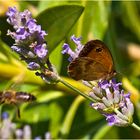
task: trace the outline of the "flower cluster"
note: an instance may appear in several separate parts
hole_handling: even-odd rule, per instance
[[[102,113],[106,118],[107,122],[108,120],[109,125],[126,126],[130,125],[133,122],[132,117],[132,116],[134,112],[134,108],[132,103],[130,100],[130,93],[124,93],[124,90],[121,89],[120,86],[122,83],[116,83],[114,79],[109,81],[105,80],[97,83],[99,84],[91,89],[93,90],[89,93],[89,96],[93,98],[96,101],[93,103],[91,103],[91,106],[95,109]]]
[[[132,117],[134,112],[134,108],[132,103],[130,100],[130,96],[129,92],[128,94],[124,93],[124,90],[121,89],[120,86],[123,83],[116,83],[115,80],[110,80],[109,82],[106,80],[102,80],[95,85],[97,86],[93,86],[89,81],[83,81],[84,84],[92,89],[89,95],[93,100],[95,102],[91,103],[91,105],[94,109],[98,110],[101,114],[105,116],[107,121],[109,125],[123,126],[127,126],[132,124],[133,122]],[[71,61],[78,57],[78,56],[80,52],[83,48],[83,46],[80,41],[81,39],[82,38],[77,38],[73,35],[71,38],[71,40],[75,43],[77,47],[75,50],[76,51],[72,51],[69,45],[65,43],[64,44],[62,53],[70,55],[69,60],[70,61]]]
[[[12,122],[11,121],[7,112],[3,112],[5,113],[2,113],[2,121],[0,129],[0,139],[15,139],[13,138],[18,139],[32,139],[32,131],[30,126],[28,125],[26,125],[22,128],[24,129],[17,128],[16,124]],[[46,132],[45,136],[45,140],[50,140],[51,138],[51,136],[49,132]],[[42,138],[38,136],[35,139],[41,138],[40,139]]]
[[[25,57],[35,58],[37,56],[40,58],[45,58],[47,54],[46,43],[44,43],[44,37],[46,34],[46,32],[42,30],[41,31],[41,26],[36,24],[36,20],[32,18],[30,11],[26,10],[23,12],[18,12],[16,8],[14,7],[9,9],[7,13],[7,17],[8,16],[7,22],[12,25],[15,30],[15,32],[10,32],[12,31],[8,30],[8,35],[10,35],[15,41],[15,43],[11,48],[18,53],[24,56]]]
[[[47,45],[44,38],[47,33],[43,30],[42,30],[40,25],[37,25],[36,20],[32,18],[30,11],[26,10],[22,12],[16,11],[18,10],[14,7],[10,7],[7,13],[6,12],[7,17],[8,15],[7,22],[12,25],[15,31],[13,32],[9,30],[8,31],[8,35],[10,35],[15,41],[15,43],[12,47],[11,45],[12,50],[19,54],[22,60],[24,60],[28,65],[28,69],[33,70],[39,70],[42,72],[37,72],[37,74],[36,75],[41,77],[46,82],[51,82],[49,81],[53,76],[53,82],[55,82],[57,81],[57,77],[58,75],[53,72],[52,69],[52,65],[49,67],[46,67],[46,61],[49,61],[47,56],[48,52]],[[48,62],[47,65],[48,66]]]

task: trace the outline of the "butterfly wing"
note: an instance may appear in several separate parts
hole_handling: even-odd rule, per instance
[[[68,72],[70,76],[71,77],[76,80],[83,80],[90,81],[94,80],[103,79],[103,78],[108,76],[109,72],[108,73],[108,68],[101,63],[99,62],[97,62],[91,58],[87,57],[79,57],[77,58],[70,63],[68,67]]]
[[[99,40],[90,40],[92,41],[88,41],[84,46],[84,47],[80,53],[78,57],[87,57],[91,58],[95,61],[98,62],[108,69],[109,72],[110,70],[110,72],[114,70],[114,68],[113,59],[109,49],[107,47],[104,43],[105,42],[103,42]]]

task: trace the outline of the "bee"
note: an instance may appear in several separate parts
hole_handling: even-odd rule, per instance
[[[36,97],[33,95],[29,93],[20,91],[8,90],[4,91],[0,91],[0,104],[6,103],[7,104],[12,104],[16,106],[17,108],[17,114],[20,119],[20,111],[18,105],[21,103],[27,102],[31,102],[36,100]]]

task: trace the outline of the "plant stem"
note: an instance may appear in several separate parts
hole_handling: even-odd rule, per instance
[[[76,92],[90,101],[95,102],[95,100],[86,94],[77,89],[78,88],[73,87],[73,86],[62,79],[60,77],[59,81],[66,86]]]
[[[132,123],[131,126],[139,131],[140,131],[140,127],[134,123]]]

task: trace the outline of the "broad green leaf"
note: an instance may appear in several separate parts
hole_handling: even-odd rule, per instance
[[[66,4],[67,2],[68,1],[56,0],[41,0],[40,2],[39,0],[38,11],[41,12],[46,9],[46,8],[60,5],[60,1],[62,5],[63,4]]]
[[[57,70],[58,73],[60,73],[62,62],[62,52],[61,54],[62,48],[62,43],[60,43],[58,47],[54,49],[55,50],[51,53],[50,58],[51,63],[54,65]],[[56,58],[57,58],[57,59],[56,60]]]
[[[92,21],[93,19],[92,28],[92,34],[94,38],[103,39],[104,35],[109,23],[107,22],[109,22],[110,10],[111,2],[109,1],[97,1],[99,2],[94,2],[92,6],[92,8],[90,12],[90,14],[93,14],[93,18]]]
[[[62,125],[61,132],[62,138],[66,138],[67,136],[70,132],[72,126],[73,120],[77,111],[78,108],[81,103],[82,101],[83,103],[84,98],[80,96],[78,96],[72,104],[69,110],[68,111],[68,112],[65,117],[64,121]]]
[[[99,130],[98,132],[97,130],[97,132],[93,138],[94,139],[100,139],[104,137],[104,135],[105,135],[109,132],[112,127],[107,125],[108,124],[103,125]]]
[[[52,99],[55,103],[55,101],[63,96],[62,92],[56,91],[48,91],[47,94],[44,93],[38,96],[37,95],[37,99],[34,103],[26,104],[22,104],[22,106],[20,108],[22,117],[21,119],[27,122],[35,122],[33,123],[40,121],[47,120],[50,116],[50,114],[44,113],[44,109],[46,113],[47,112],[51,112],[50,111],[49,107],[52,101],[53,104]],[[30,116],[31,116],[33,115],[33,116],[31,119]],[[53,111],[52,108],[51,111]]]
[[[124,23],[127,27],[129,27],[130,30],[136,35],[139,40],[140,40],[140,22],[139,17],[140,19],[139,12],[139,8],[137,6],[138,3],[134,1],[123,1],[121,2],[122,8],[120,9],[122,9],[124,16],[123,14],[122,19]]]
[[[81,30],[79,31],[81,36],[82,36],[82,41],[85,43],[87,40],[89,35],[88,35],[91,31],[91,26],[92,28],[93,21],[95,17],[95,12],[96,14],[94,6],[95,5],[95,1],[85,1],[84,6],[85,4],[85,8],[84,13],[80,21],[82,22],[81,27],[82,28],[78,30]],[[80,22],[79,23],[80,25]]]
[[[42,25],[42,28],[48,32],[46,39],[47,42],[49,47],[49,51],[51,51],[65,38],[72,27],[76,22],[82,13],[84,9],[84,7],[83,6],[75,5],[60,5],[62,6],[58,6],[50,8],[44,11],[38,15],[37,19],[38,23]]]
[[[37,100],[39,103],[44,102],[49,102],[50,101],[61,97],[64,96],[63,92],[59,91],[49,91],[49,93],[44,93],[39,95]],[[41,91],[40,90],[40,92],[41,92]]]

